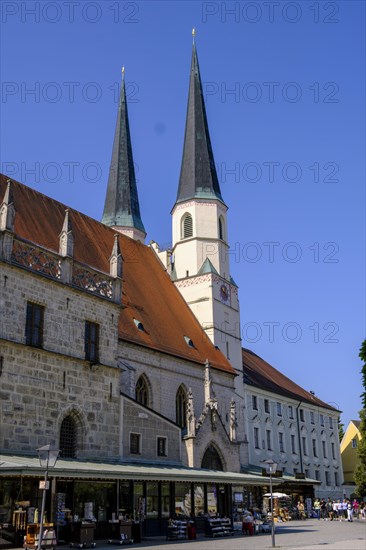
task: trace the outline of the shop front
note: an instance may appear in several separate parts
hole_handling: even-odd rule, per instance
[[[134,531],[136,540],[140,536],[165,535],[170,519],[189,518],[195,522],[197,531],[205,531],[206,517],[227,517],[236,522],[244,506],[250,506],[257,491],[255,487],[269,482],[263,477],[246,474],[171,466],[122,463],[100,463],[60,460],[49,474],[51,482],[46,501],[47,519],[55,524],[59,539],[70,543],[76,523],[83,521],[91,522],[95,525],[94,535],[96,539],[119,538],[121,526],[129,532]],[[0,509],[2,526],[14,530],[13,520],[16,514],[23,513],[24,520],[18,530],[21,535],[26,523],[34,522],[40,510],[42,491],[38,486],[43,474],[36,457],[9,457],[0,466]]]

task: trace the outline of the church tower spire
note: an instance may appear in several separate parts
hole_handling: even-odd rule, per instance
[[[223,202],[216,170],[208,127],[206,112],[203,93],[196,47],[193,40],[189,88],[189,93],[186,122],[183,153],[177,198],[177,203],[188,199],[197,198],[215,198]]]
[[[146,232],[141,218],[134,166],[129,124],[124,73],[124,68],[123,66],[121,88],[117,118],[108,183],[103,215],[102,222],[118,231],[143,242],[146,236]]]
[[[222,196],[216,170],[208,126],[196,46],[193,39],[188,101],[182,162],[176,201],[172,211],[172,250],[170,270],[172,279],[212,342],[224,353],[238,373],[242,373],[242,359],[240,329],[240,317],[237,287],[230,275],[230,254],[227,231],[227,207]]]

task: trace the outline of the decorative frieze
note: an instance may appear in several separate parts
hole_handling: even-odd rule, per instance
[[[35,272],[52,278],[58,280],[61,278],[61,264],[60,259],[57,255],[25,242],[15,239],[13,243],[11,258],[11,263]]]
[[[108,299],[113,299],[113,283],[111,278],[101,273],[89,269],[79,264],[74,263],[72,277],[72,284],[80,289]]]

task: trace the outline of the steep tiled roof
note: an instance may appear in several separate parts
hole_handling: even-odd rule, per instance
[[[351,420],[351,421],[356,427],[358,429],[360,428],[361,422],[360,420]]]
[[[305,390],[295,383],[253,352],[247,349],[243,349],[242,352],[244,376],[244,382],[257,387],[280,395],[286,397],[336,411],[337,409],[322,401],[309,392]]]
[[[234,370],[223,354],[210,341],[180,294],[164,270],[160,261],[152,249],[123,235],[119,235],[119,242],[124,260],[123,269],[122,300],[124,307],[121,311],[119,325],[119,335],[121,339],[202,364],[208,359],[212,367],[233,374]],[[12,188],[16,213],[15,218],[15,235],[58,253],[59,247],[59,236],[64,220],[66,206],[22,184],[13,181]],[[74,239],[74,259],[109,274],[109,259],[113,248],[115,231],[103,224],[73,209],[69,209]],[[0,205],[5,194],[7,177],[0,175]],[[141,321],[145,330],[139,330],[133,319]],[[184,335],[192,340],[194,347],[187,346]]]

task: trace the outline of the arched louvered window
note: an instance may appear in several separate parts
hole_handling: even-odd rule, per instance
[[[210,445],[206,450],[203,458],[201,467],[207,469],[222,471],[223,471],[223,465],[219,455],[217,451],[213,445]]]
[[[193,219],[191,215],[192,214],[186,213],[182,218],[181,234],[181,238],[183,239],[188,238],[193,236]]]
[[[185,388],[181,385],[178,389],[176,395],[176,423],[182,428],[186,428],[187,424],[186,416],[187,402],[187,396]]]
[[[220,216],[218,221],[219,237],[222,240],[224,240],[224,234],[225,236],[224,229],[224,221],[222,216]]]
[[[149,406],[149,390],[147,381],[145,377],[144,376],[140,376],[136,384],[135,391],[135,395],[136,401],[142,404],[142,405]]]
[[[63,419],[60,430],[60,442],[59,444],[60,454],[62,458],[76,458],[77,429],[76,422],[72,415],[68,415]]]

